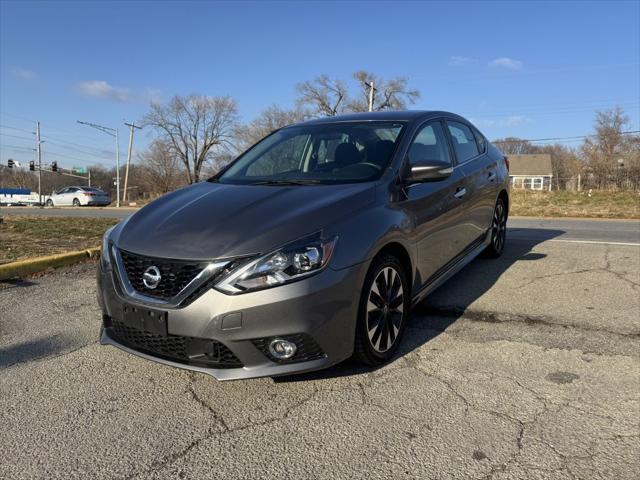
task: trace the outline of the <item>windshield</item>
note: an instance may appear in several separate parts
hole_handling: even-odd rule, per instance
[[[282,184],[330,184],[368,181],[377,179],[388,165],[403,127],[403,123],[371,122],[337,122],[331,124],[307,125],[285,128],[264,139],[243,155],[218,177],[210,180],[222,183],[275,185]]]

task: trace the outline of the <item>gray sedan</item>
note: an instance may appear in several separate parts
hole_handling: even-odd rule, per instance
[[[102,342],[154,361],[203,372],[222,380],[288,374],[325,368],[352,356],[366,365],[378,365],[390,360],[396,353],[406,327],[409,309],[478,255],[499,256],[504,249],[508,206],[508,160],[469,121],[453,113],[412,111],[359,114],[313,120],[281,129],[263,139],[210,180],[183,188],[154,201],[106,233],[98,275],[99,299],[103,314]]]

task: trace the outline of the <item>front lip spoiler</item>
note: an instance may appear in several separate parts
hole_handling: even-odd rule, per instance
[[[172,361],[156,357],[136,350],[121,344],[110,337],[104,327],[101,327],[100,338],[100,344],[114,346],[126,352],[154,362],[174,367],[206,374],[211,376],[220,381],[237,380],[264,377],[270,377],[302,373],[326,368],[338,362],[335,362],[326,357],[321,359],[303,362],[288,364],[278,364],[268,361],[265,356],[265,363],[250,367],[219,369],[195,366]]]

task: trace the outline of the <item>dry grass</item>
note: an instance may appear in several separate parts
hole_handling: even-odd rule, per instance
[[[46,217],[5,215],[0,226],[0,264],[31,257],[35,257],[78,250],[100,246],[102,236],[105,230],[118,221],[116,219],[102,218]]]
[[[512,189],[510,194],[511,198],[511,215],[546,217],[572,217],[595,218],[613,218],[640,219],[640,194],[636,192],[621,192],[593,191],[589,197],[588,192],[538,192]]]

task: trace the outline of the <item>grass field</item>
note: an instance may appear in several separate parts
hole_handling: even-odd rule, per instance
[[[0,226],[0,264],[14,261],[20,259],[54,254],[100,246],[102,236],[105,230],[118,221],[116,219],[98,218],[43,217],[5,215]]]
[[[619,192],[593,191],[590,197],[588,192],[566,192],[562,191],[546,192],[540,192],[512,189],[510,215],[519,216],[554,217],[610,218],[640,219],[640,194],[636,192]]]

